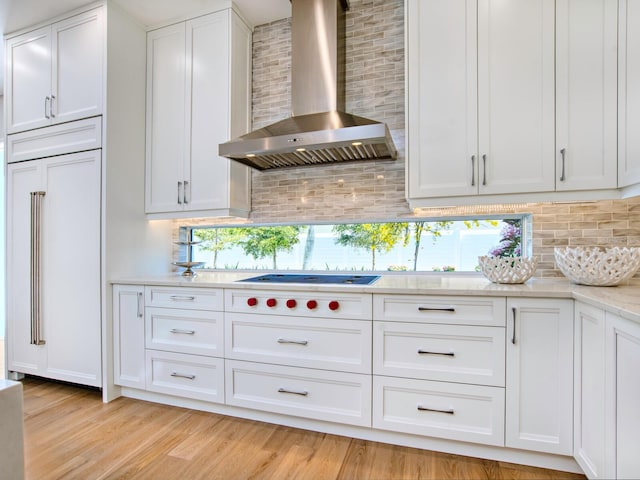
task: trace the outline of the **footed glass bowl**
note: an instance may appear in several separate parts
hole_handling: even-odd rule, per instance
[[[556,264],[562,273],[574,283],[583,285],[598,286],[613,286],[617,285],[633,276],[640,266],[640,248],[634,247],[613,247],[609,248],[593,247],[567,247],[561,248],[557,246],[554,250]]]
[[[478,259],[481,270],[484,276],[491,281],[495,283],[512,284],[518,284],[526,282],[534,274],[537,267],[537,258],[533,257],[508,257],[486,256],[480,256]]]

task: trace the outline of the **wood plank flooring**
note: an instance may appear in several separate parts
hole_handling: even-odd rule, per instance
[[[99,392],[27,377],[24,381],[25,461],[26,478],[30,480],[63,479],[160,479],[282,480],[287,479],[337,480],[454,479],[583,479],[579,475],[370,442],[150,403],[122,397],[108,404],[103,404]]]

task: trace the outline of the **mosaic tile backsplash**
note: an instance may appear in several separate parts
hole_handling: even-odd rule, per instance
[[[495,213],[533,213],[533,254],[539,256],[538,277],[563,276],[554,265],[553,250],[555,246],[597,245],[606,246],[640,246],[640,198],[585,203],[472,206],[460,208],[411,212],[405,199],[405,167],[404,0],[351,0],[346,20],[346,109],[349,113],[387,122],[399,154],[397,161],[350,163],[253,173],[252,213],[249,221],[255,223],[389,220],[401,217],[422,216],[452,216]],[[283,20],[256,27],[253,34],[253,128],[258,128],[290,116],[290,90],[291,20]],[[236,223],[225,219],[199,219],[191,221],[175,221],[175,237],[181,224],[206,225]]]

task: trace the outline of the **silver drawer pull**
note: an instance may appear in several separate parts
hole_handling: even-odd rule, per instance
[[[304,390],[300,391],[292,390],[286,388],[280,387],[278,390],[279,393],[283,393],[292,394],[303,396],[307,396],[309,392]]]
[[[445,410],[439,409],[435,409],[424,407],[420,405],[417,405],[417,410],[420,411],[426,411],[454,415],[454,411],[453,409]]]
[[[169,298],[174,301],[191,301],[195,300],[196,297],[194,296],[187,296],[175,295],[171,295]]]
[[[449,356],[454,357],[456,353],[452,352],[436,352],[419,349],[418,348],[417,353],[421,355],[434,355]]]
[[[278,337],[277,342],[281,344],[290,344],[303,345],[307,345],[309,342],[306,340],[291,340],[283,338],[279,338]]]
[[[176,329],[175,328],[170,330],[171,333],[180,334],[194,335],[197,332],[194,330],[192,330]]]
[[[417,311],[440,311],[455,312],[455,308],[453,307],[427,307],[419,306]]]
[[[172,372],[171,375],[173,377],[183,378],[191,380],[193,380],[197,377],[195,375],[191,374],[184,374],[177,372]]]

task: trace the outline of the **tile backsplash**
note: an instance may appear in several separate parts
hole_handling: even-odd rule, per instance
[[[533,213],[533,253],[541,258],[536,277],[562,276],[554,266],[553,251],[554,246],[600,245],[605,246],[640,246],[640,198],[583,203],[474,206],[449,209],[411,211],[405,199],[405,146],[404,13],[404,0],[351,0],[346,20],[346,109],[349,113],[387,122],[399,154],[396,161],[350,163],[253,173],[251,223],[262,223],[387,220],[415,216],[436,217],[496,213]],[[290,89],[291,19],[285,19],[256,27],[253,34],[253,128],[260,128],[290,115]],[[189,221],[175,220],[175,237],[181,225],[225,224],[238,222],[214,218]]]

